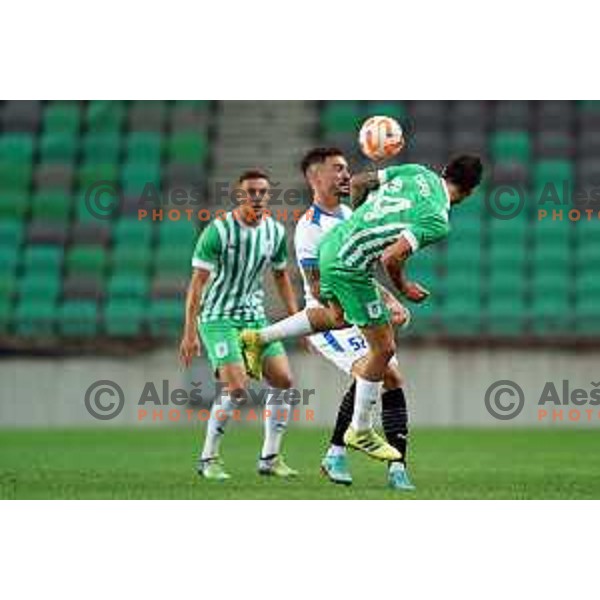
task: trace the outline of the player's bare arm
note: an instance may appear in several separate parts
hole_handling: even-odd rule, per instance
[[[302,266],[302,270],[307,281],[311,292],[314,298],[320,298],[320,272],[318,266],[306,266]]]
[[[287,269],[280,269],[278,270],[273,270],[273,275],[278,294],[284,304],[289,315],[296,314],[299,310],[295,294],[288,271]]]
[[[381,257],[381,262],[397,289],[409,300],[413,302],[420,302],[429,296],[429,292],[417,283],[408,281],[405,276],[404,269],[407,260],[412,252],[412,248],[407,239],[401,236],[397,241],[386,248]]]
[[[387,289],[384,285],[377,281],[377,285],[381,292],[385,304],[390,311],[391,323],[395,326],[401,326],[405,324],[409,318],[409,312],[390,290]]]
[[[196,325],[201,303],[202,293],[210,277],[210,271],[201,269],[194,269],[187,293],[185,309],[185,318],[184,329],[179,352],[180,362],[185,368],[189,367],[194,356],[200,356],[200,346]]]

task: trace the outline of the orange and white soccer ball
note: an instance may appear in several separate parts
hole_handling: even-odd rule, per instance
[[[402,129],[399,123],[395,119],[385,116],[374,116],[367,119],[363,124],[360,130],[359,137],[359,142],[362,152],[370,159],[377,162],[391,158],[399,153],[403,148],[405,143]]]

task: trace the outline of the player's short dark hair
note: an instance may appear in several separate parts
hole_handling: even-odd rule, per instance
[[[300,166],[303,174],[305,175],[310,167],[316,164],[323,164],[328,157],[344,156],[344,153],[339,148],[333,147],[318,147],[312,149],[306,153],[301,162]]]
[[[252,179],[265,179],[270,182],[270,177],[265,171],[261,169],[256,168],[254,169],[249,169],[242,172],[238,179],[238,184],[240,184],[247,180]]]
[[[442,174],[443,178],[459,187],[464,193],[468,193],[481,183],[483,168],[482,161],[478,156],[472,155],[460,155],[453,158],[445,167]]]

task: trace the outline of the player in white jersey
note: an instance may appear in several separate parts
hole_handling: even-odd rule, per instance
[[[320,306],[319,297],[318,246],[323,236],[335,226],[352,215],[352,208],[341,203],[341,198],[350,195],[350,174],[347,162],[341,151],[335,148],[317,148],[310,151],[302,162],[302,170],[313,195],[313,204],[299,221],[295,233],[295,243],[296,257],[303,277],[306,306],[310,308]],[[386,371],[382,396],[382,425],[388,443],[399,451],[402,459],[388,463],[388,483],[392,488],[402,490],[414,490],[405,467],[408,436],[408,411],[402,386],[403,382],[396,357],[392,358]],[[311,346],[343,372],[352,375],[354,364],[368,352],[367,344],[358,327],[354,327],[314,334],[309,339]],[[345,393],[340,406],[330,446],[321,464],[322,471],[334,482],[348,485],[352,483],[343,436],[351,422],[354,406],[355,382]],[[391,311],[395,324],[402,324],[408,319],[408,312],[390,292],[382,290],[386,303]]]

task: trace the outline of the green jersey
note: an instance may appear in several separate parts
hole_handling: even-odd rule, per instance
[[[229,212],[224,219],[216,219],[207,226],[199,237],[193,256],[192,267],[205,269],[211,272],[211,279],[205,289],[202,302],[201,322],[229,319],[250,321],[264,318],[262,276],[266,267],[279,270],[286,268],[287,250],[284,228],[281,224],[269,217],[262,219],[258,226],[248,226],[233,212]]]
[[[366,201],[353,214],[349,219],[343,222],[322,239],[335,252],[328,252],[338,266],[345,269],[368,270],[382,254],[386,247],[397,241],[400,235],[405,237],[414,251],[444,238],[449,234],[448,214],[450,207],[449,197],[445,183],[436,173],[420,165],[409,164],[400,166],[393,166],[379,171],[380,187],[369,194]]]

